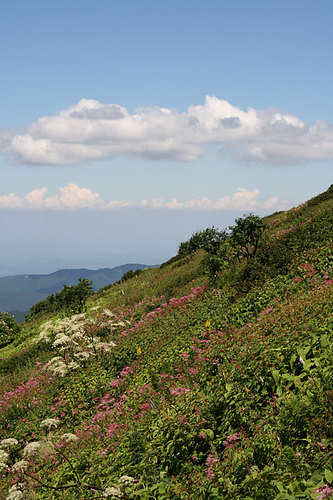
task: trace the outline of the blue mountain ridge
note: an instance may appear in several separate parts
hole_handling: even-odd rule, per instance
[[[93,282],[93,290],[96,291],[101,288],[117,281],[129,270],[136,270],[155,266],[133,263],[129,263],[111,268],[104,268],[93,270],[84,268],[76,269],[62,269],[49,274],[34,274],[0,277],[0,312],[8,312],[12,314],[16,317],[20,316],[20,312],[25,313],[29,311],[31,306],[44,299],[49,295],[61,291],[64,285],[73,286],[77,284],[79,278],[85,278]]]

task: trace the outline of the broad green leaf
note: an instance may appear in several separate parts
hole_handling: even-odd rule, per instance
[[[277,384],[280,378],[280,374],[278,370],[272,370],[272,375],[275,382]]]
[[[331,470],[327,469],[325,469],[325,477],[328,483],[332,483],[333,481],[333,472]]]

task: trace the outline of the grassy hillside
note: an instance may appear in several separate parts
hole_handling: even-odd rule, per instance
[[[85,314],[25,323],[18,338],[0,351],[0,478],[0,499],[88,499],[92,498],[157,499],[322,499],[333,495],[331,457],[332,421],[332,295],[333,187],[326,192],[291,211],[277,213],[265,219],[266,226],[256,253],[250,256],[236,254],[229,236],[214,256],[219,262],[219,272],[209,278],[202,263],[208,259],[204,249],[173,259],[158,269],[147,269],[138,276],[100,291],[90,299]]]

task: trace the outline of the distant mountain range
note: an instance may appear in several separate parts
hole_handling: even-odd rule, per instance
[[[31,306],[44,299],[49,295],[61,291],[64,285],[72,286],[77,284],[79,278],[85,278],[93,281],[93,289],[96,291],[101,288],[117,281],[129,270],[136,270],[154,266],[131,263],[111,268],[104,268],[96,270],[91,270],[83,268],[79,269],[62,269],[50,274],[35,274],[0,277],[0,312],[8,312],[14,316],[17,321],[22,321],[26,313],[29,312]]]

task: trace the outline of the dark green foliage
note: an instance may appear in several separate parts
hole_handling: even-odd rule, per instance
[[[214,226],[204,230],[193,233],[189,240],[181,243],[178,250],[178,255],[185,256],[190,254],[200,249],[203,249],[209,253],[215,255],[218,251],[221,244],[226,238],[227,236],[225,231],[218,231]]]
[[[308,200],[306,205],[309,207],[315,206],[324,201],[332,199],[333,195],[333,183],[326,191],[309,200]]]
[[[222,268],[224,264],[224,262],[219,256],[215,255],[207,254],[202,261],[202,266],[203,272],[209,276],[210,282],[213,287],[216,283],[216,282],[218,275]]]
[[[78,313],[82,313],[84,310],[86,301],[89,296],[93,294],[92,287],[92,282],[86,279],[82,279],[80,278],[77,286],[65,286],[61,293],[63,294],[63,300],[66,310],[71,312]]]
[[[231,230],[230,237],[231,244],[235,252],[237,258],[240,262],[244,258],[249,258],[254,257],[258,249],[259,243],[266,226],[265,221],[258,216],[251,213],[235,220],[235,225],[228,228]]]
[[[178,255],[174,256],[167,261],[163,263],[160,265],[160,269],[162,269],[167,266],[168,266],[177,262],[178,264],[179,262],[180,266],[183,261],[182,260],[184,257],[182,255],[176,254]]]
[[[123,275],[120,281],[120,282],[127,281],[127,280],[135,277],[141,274],[142,273],[142,269],[137,269],[136,271],[130,270]]]
[[[18,323],[7,313],[0,313],[0,348],[5,346],[13,342],[20,332],[20,327]]]
[[[84,311],[86,301],[89,296],[93,294],[92,287],[92,282],[86,279],[79,279],[77,286],[64,286],[62,291],[53,295],[49,295],[46,299],[37,303],[30,309],[30,313],[26,317],[27,320],[31,320],[46,314],[63,311],[80,313]]]
[[[236,290],[242,293],[246,293],[254,286],[258,286],[267,279],[286,274],[289,272],[290,266],[296,256],[308,251],[317,244],[321,244],[332,238],[333,218],[333,212],[321,210],[312,217],[313,223],[304,224],[304,220],[277,235],[274,234],[267,238],[265,242],[258,246],[256,254],[251,259],[247,259],[242,261],[232,279],[232,283]]]

